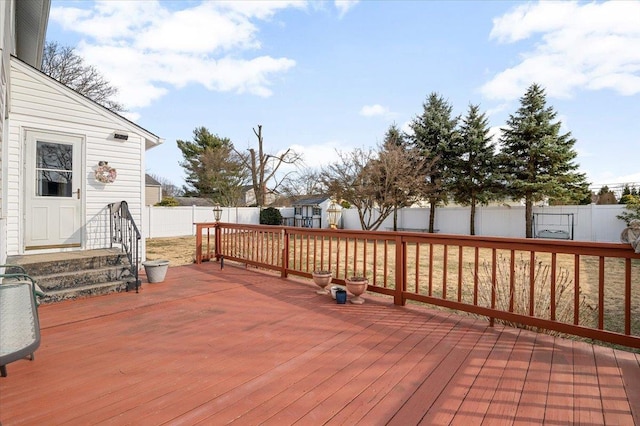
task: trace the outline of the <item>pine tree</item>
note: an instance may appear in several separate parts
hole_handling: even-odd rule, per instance
[[[230,140],[213,134],[204,127],[198,127],[193,132],[193,141],[177,140],[177,146],[182,152],[184,160],[180,164],[185,170],[187,174],[186,181],[188,185],[185,189],[185,194],[212,198],[216,201],[229,205],[235,204],[232,200],[237,197],[239,188],[247,182],[247,171],[243,166],[240,159],[233,150],[233,146]]]
[[[434,232],[435,216],[436,207],[448,201],[444,183],[448,176],[452,140],[455,134],[455,128],[457,124],[457,117],[451,118],[452,107],[446,100],[434,92],[430,94],[427,100],[423,105],[423,113],[414,119],[410,125],[413,132],[409,137],[413,146],[419,153],[424,164],[431,166],[425,171],[424,175],[427,180],[429,189],[426,195],[430,203],[429,232]]]
[[[532,238],[533,206],[534,202],[541,201],[546,197],[562,198],[569,197],[581,199],[587,189],[585,175],[577,172],[578,166],[574,161],[577,155],[573,148],[576,140],[572,138],[570,133],[560,134],[561,121],[554,122],[557,115],[553,108],[546,105],[546,97],[544,89],[537,84],[532,84],[520,100],[521,106],[516,112],[510,116],[501,138],[502,149],[499,160],[504,175],[507,194],[514,199],[525,199],[526,238]]]
[[[451,160],[450,177],[448,184],[450,193],[458,204],[470,206],[470,234],[475,236],[475,213],[477,204],[486,205],[492,199],[496,199],[500,186],[500,182],[496,168],[495,147],[489,135],[490,130],[488,120],[485,114],[481,113],[478,105],[470,105],[467,114],[462,120],[457,137],[453,139],[452,149],[453,155]]]

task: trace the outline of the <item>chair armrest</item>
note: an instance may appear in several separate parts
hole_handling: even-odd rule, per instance
[[[33,294],[33,296],[36,306],[40,305],[36,297],[41,297],[46,296],[37,285],[35,281],[32,277],[25,273],[12,273],[10,274],[0,274],[0,278],[8,278],[17,280],[28,281],[30,282]]]

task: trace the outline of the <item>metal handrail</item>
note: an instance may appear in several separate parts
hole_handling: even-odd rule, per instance
[[[140,282],[138,273],[140,258],[140,246],[141,234],[129,210],[127,202],[123,200],[119,202],[108,204],[110,215],[110,241],[112,249],[115,244],[119,244],[123,251],[125,252],[130,263],[130,270],[135,280],[134,284],[136,293],[138,293]],[[127,292],[129,289],[129,285],[127,285]]]

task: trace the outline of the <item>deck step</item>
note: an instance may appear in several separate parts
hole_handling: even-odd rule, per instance
[[[120,265],[124,262],[128,262],[126,254],[117,249],[98,249],[96,250],[90,250],[74,252],[50,253],[44,254],[9,256],[6,263],[21,265],[33,276],[41,276],[72,271],[91,269]]]
[[[51,290],[52,291],[45,290],[45,296],[40,298],[40,303],[52,303],[67,300],[95,296],[118,292],[127,291],[127,281],[115,281],[96,284],[75,286],[71,289]]]
[[[90,285],[122,280],[127,277],[129,272],[127,269],[123,269],[123,265],[114,265],[114,266],[92,269],[84,269],[67,272],[44,275],[32,275],[38,284],[45,292],[61,290],[77,287],[85,287]]]
[[[22,266],[26,271],[38,284],[45,294],[40,300],[41,304],[124,291],[135,288],[135,279],[131,273],[127,255],[116,249],[101,249],[74,252],[70,252],[12,256],[7,259],[7,263]]]

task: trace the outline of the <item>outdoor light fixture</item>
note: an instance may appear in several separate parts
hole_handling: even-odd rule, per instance
[[[128,135],[126,132],[122,131],[115,131],[113,136],[114,138],[115,139],[124,141],[128,140]]]
[[[337,229],[337,227],[341,212],[341,209],[339,209],[334,201],[332,201],[327,211],[329,224],[331,229]]]
[[[215,204],[214,205],[213,210],[215,221],[218,222],[221,220],[222,210],[221,205],[217,203]]]

